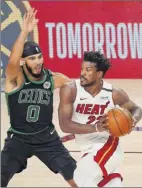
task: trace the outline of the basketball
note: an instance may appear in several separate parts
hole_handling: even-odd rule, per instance
[[[119,137],[129,134],[131,132],[133,123],[133,119],[132,116],[128,110],[121,108],[114,108],[108,111],[108,119],[109,117],[108,123],[109,125],[108,126],[110,134],[114,136]]]

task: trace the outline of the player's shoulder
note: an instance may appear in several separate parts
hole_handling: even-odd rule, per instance
[[[62,86],[60,89],[60,92],[63,93],[64,93],[68,95],[72,95],[73,93],[73,95],[76,94],[76,89],[77,91],[75,82],[76,81],[72,80],[71,81],[64,84]]]
[[[126,94],[124,90],[122,88],[114,87],[112,89],[113,95],[122,95]]]
[[[58,72],[54,72],[50,71],[50,73],[52,76],[54,83],[54,89],[59,88],[60,88],[66,83],[70,82],[71,80],[69,77],[63,74]]]
[[[75,80],[70,80],[70,82],[65,83],[62,87],[62,88],[69,89],[71,90],[76,89],[76,85]]]
[[[103,79],[103,89],[109,90],[113,92],[112,93],[116,95],[120,95],[125,93],[125,91],[121,88],[114,86],[115,85],[111,83],[105,80],[105,82]]]
[[[115,89],[113,86],[113,93],[112,91],[113,100],[115,104],[120,104],[124,102],[124,101],[128,101],[129,99],[129,97],[125,91],[121,88],[119,88],[115,87]]]
[[[60,89],[60,98],[62,96],[65,102],[65,100],[66,100],[71,102],[72,104],[75,100],[77,91],[76,87],[75,80],[73,80],[69,82],[64,84]]]
[[[62,73],[56,72],[54,72],[50,70],[47,71],[51,72],[49,73],[53,75],[52,76],[56,78],[60,78],[69,79],[69,77]]]

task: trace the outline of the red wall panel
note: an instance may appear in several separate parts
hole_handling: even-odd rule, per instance
[[[77,1],[69,2],[30,1],[31,5],[38,10],[37,16],[39,19],[39,42],[43,51],[45,62],[45,67],[47,67],[54,71],[61,72],[71,77],[78,77],[83,56],[83,52],[89,50],[100,50],[112,61],[112,67],[105,76],[108,78],[142,78],[142,2],[110,2],[112,1],[106,2]]]

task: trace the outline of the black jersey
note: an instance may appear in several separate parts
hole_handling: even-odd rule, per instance
[[[24,73],[25,81],[21,87],[14,91],[10,93],[6,94],[7,101],[10,119],[11,126],[10,131],[23,135],[34,135],[44,131],[48,129],[53,130],[54,128],[53,123],[52,125],[53,105],[53,80],[51,72],[48,70],[43,70],[44,75],[43,80],[39,81],[31,81]]]

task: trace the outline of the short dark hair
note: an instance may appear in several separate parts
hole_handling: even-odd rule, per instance
[[[36,42],[32,41],[26,41],[24,45],[23,53],[22,54],[22,58],[29,57],[27,56],[34,55],[39,53],[43,53],[42,52],[39,46]]]
[[[88,61],[92,63],[95,63],[95,68],[96,66],[97,71],[101,71],[103,72],[103,76],[104,76],[107,70],[111,67],[111,63],[110,63],[109,59],[105,58],[105,57],[104,55],[99,52],[101,51],[95,51],[97,52],[91,51],[87,51],[89,52],[84,52],[84,59],[82,60],[87,61]]]

